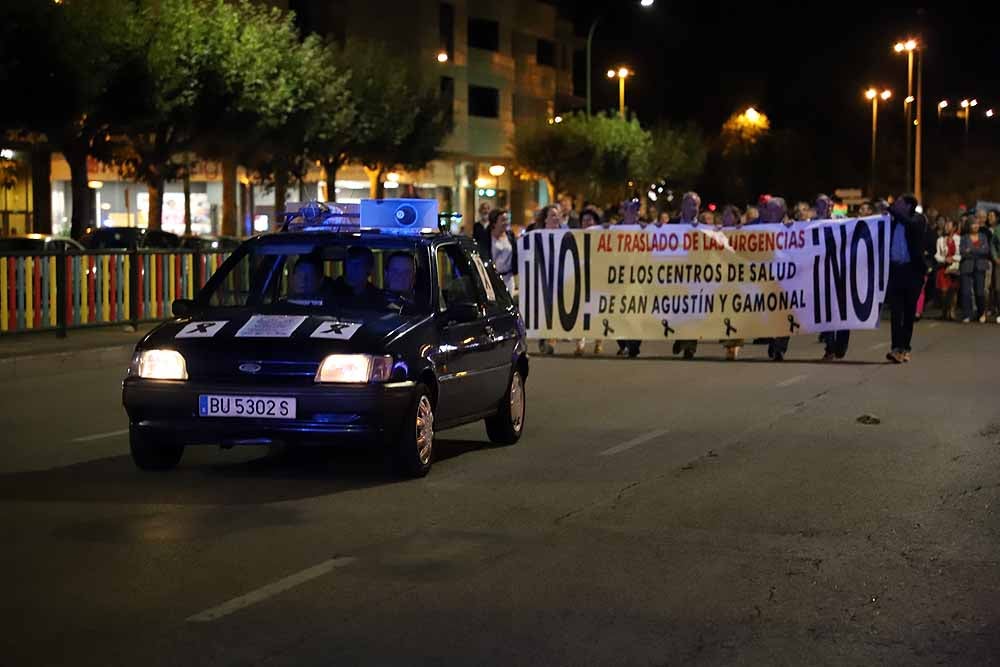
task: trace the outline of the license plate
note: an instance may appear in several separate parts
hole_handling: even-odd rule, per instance
[[[235,417],[277,419],[296,419],[296,398],[222,395],[199,395],[199,414],[203,417]]]

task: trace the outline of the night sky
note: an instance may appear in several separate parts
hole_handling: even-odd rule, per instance
[[[939,126],[935,107],[940,99],[950,99],[952,111],[963,97],[978,97],[980,104],[972,118],[971,142],[993,143],[999,134],[1000,116],[988,121],[982,114],[994,104],[1000,113],[1000,33],[985,15],[986,7],[955,2],[936,8],[894,8],[826,3],[792,7],[762,2],[672,2],[657,0],[653,8],[643,9],[630,0],[589,0],[564,3],[584,36],[592,16],[605,11],[594,40],[594,104],[596,109],[617,107],[617,86],[603,75],[609,66],[624,64],[636,69],[636,77],[627,84],[627,104],[646,126],[662,118],[674,121],[696,120],[711,136],[729,114],[752,104],[769,116],[774,129],[792,128],[810,136],[820,154],[838,165],[825,172],[829,188],[863,184],[867,166],[872,108],[862,95],[869,84],[892,88],[894,99],[880,111],[879,122],[887,143],[903,142],[903,100],[906,94],[906,56],[893,53],[892,44],[909,36],[919,38],[927,51],[924,66],[924,126],[927,156],[963,144],[963,121],[950,117]]]

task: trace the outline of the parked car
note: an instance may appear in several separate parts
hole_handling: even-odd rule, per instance
[[[192,235],[182,237],[180,241],[180,248],[203,252],[230,252],[239,247],[241,240],[235,237],[227,236]]]
[[[134,227],[103,227],[88,229],[81,240],[84,247],[90,250],[108,250],[165,249],[169,250],[176,249],[180,246],[180,238],[175,234],[158,230],[150,230]]]
[[[38,234],[28,234],[26,235],[0,238],[0,253],[25,252],[56,252],[61,253],[69,251],[83,251],[84,247],[72,238]]]

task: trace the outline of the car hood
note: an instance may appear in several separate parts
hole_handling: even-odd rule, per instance
[[[175,349],[184,354],[190,379],[220,379],[241,376],[248,373],[257,376],[303,376],[315,374],[319,363],[326,355],[350,353],[385,354],[395,340],[427,319],[428,315],[411,316],[391,313],[369,314],[365,317],[308,315],[266,315],[242,309],[222,309],[215,311],[204,311],[193,317],[176,318],[162,324],[147,335],[139,344],[142,349],[160,348]]]

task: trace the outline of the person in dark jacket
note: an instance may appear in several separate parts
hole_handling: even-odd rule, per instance
[[[482,202],[478,210],[479,218],[474,222],[472,233],[473,238],[481,249],[489,247],[490,241],[488,228],[489,224],[489,215],[491,211],[491,206],[486,202]],[[490,253],[486,252],[483,256],[488,257]]]
[[[991,261],[990,243],[987,234],[982,230],[979,218],[970,218],[966,232],[961,238],[960,253],[961,297],[963,313],[963,323],[967,323],[976,318],[981,324],[986,322],[985,295],[985,277]]]
[[[887,298],[891,311],[891,351],[885,356],[890,362],[899,364],[910,361],[912,336],[917,302],[926,270],[923,251],[926,219],[916,212],[918,202],[913,195],[903,194],[894,201],[889,211],[891,217],[890,232],[890,262]]]

